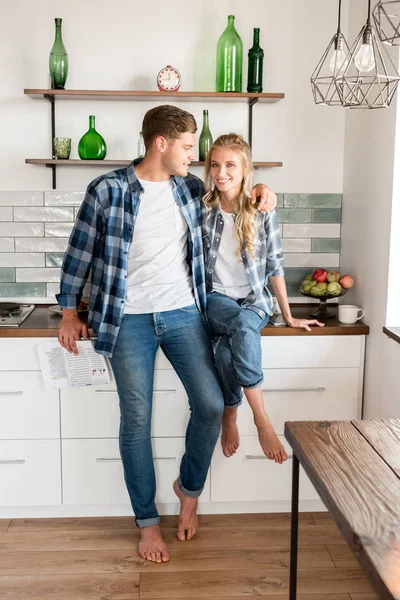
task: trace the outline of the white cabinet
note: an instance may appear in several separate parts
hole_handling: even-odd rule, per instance
[[[93,505],[126,504],[130,502],[124,481],[122,462],[120,456],[118,440],[114,439],[81,440],[75,439],[67,439],[62,441],[63,467],[63,492],[64,504],[70,505],[79,504]],[[178,477],[181,458],[184,452],[184,438],[153,438],[152,442],[157,484],[156,502],[163,503],[177,503],[178,501],[172,487],[174,480]],[[210,485],[208,480],[201,498],[202,502],[209,501],[210,493]]]
[[[0,506],[48,506],[61,504],[60,440],[8,440],[0,442]]]

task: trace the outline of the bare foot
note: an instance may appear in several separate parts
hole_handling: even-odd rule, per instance
[[[271,423],[267,419],[260,424],[255,423],[257,427],[259,440],[264,453],[268,458],[280,464],[287,460],[287,454],[274,429]]]
[[[236,452],[239,447],[239,433],[237,425],[237,408],[225,408],[224,411],[222,421],[222,432],[221,441],[223,453],[226,457],[230,457]]]
[[[173,485],[174,492],[178,497],[181,503],[181,507],[178,526],[177,536],[179,540],[183,541],[186,539],[192,539],[198,531],[198,519],[197,514],[198,498],[191,498],[182,493],[176,480]]]
[[[141,535],[141,541],[139,542],[138,551],[141,557],[149,561],[160,563],[169,561],[170,557],[165,543],[162,538],[160,530],[158,525],[151,525],[153,526],[145,527],[140,529]]]

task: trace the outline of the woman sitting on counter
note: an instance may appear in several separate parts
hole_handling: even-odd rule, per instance
[[[241,136],[234,133],[220,136],[212,145],[205,162],[205,179],[206,193],[203,198],[202,217],[207,287],[207,318],[216,341],[215,360],[224,396],[225,406],[222,427],[222,445],[225,456],[231,457],[239,446],[239,434],[237,426],[237,410],[242,401],[242,388],[252,410],[261,446],[265,455],[279,464],[287,460],[287,455],[265,411],[262,388],[263,375],[262,368],[260,332],[267,325],[272,309],[272,298],[267,286],[270,282],[282,311],[283,318],[289,327],[310,329],[310,325],[324,326],[316,320],[298,319],[293,318],[289,306],[283,268],[283,259],[278,222],[275,210],[262,215],[250,201],[251,196],[253,167],[250,147]]]

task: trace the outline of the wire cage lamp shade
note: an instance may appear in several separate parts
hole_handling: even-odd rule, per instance
[[[390,105],[398,88],[400,77],[397,69],[370,20],[371,0],[368,0],[368,17],[367,22],[361,30],[351,49],[345,65],[336,76],[335,81],[339,96],[344,107],[364,109],[385,108]]]
[[[383,42],[395,46],[400,46],[400,0],[384,1],[380,0],[375,7],[373,11],[373,20],[380,39]]]
[[[324,104],[330,106],[342,106],[342,102],[338,92],[335,79],[338,74],[346,66],[350,50],[346,40],[341,31],[341,0],[339,0],[338,15],[338,27],[336,32],[330,41],[324,53],[318,63],[310,79],[315,104]]]

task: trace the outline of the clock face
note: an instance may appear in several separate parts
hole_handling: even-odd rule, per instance
[[[179,73],[176,69],[169,65],[160,71],[157,78],[157,82],[158,86],[161,91],[177,91],[181,84],[181,77]]]

